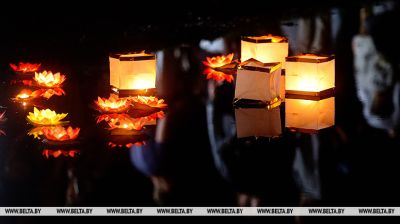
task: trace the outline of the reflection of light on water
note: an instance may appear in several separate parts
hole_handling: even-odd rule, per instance
[[[27,106],[27,102],[22,102],[22,104],[25,108]]]
[[[1,128],[0,130],[0,136],[4,136],[2,135],[6,136],[5,130],[4,132]]]

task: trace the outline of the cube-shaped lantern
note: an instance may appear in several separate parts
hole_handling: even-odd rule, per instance
[[[109,58],[110,68],[110,86],[117,88],[120,93],[134,93],[143,94],[149,91],[155,91],[156,75],[156,59],[155,55],[151,54],[147,54],[143,52],[138,53],[116,54],[110,54]]]
[[[235,99],[243,99],[258,100],[266,102],[269,102],[279,97],[280,93],[281,66],[281,63],[263,63],[254,59],[250,59],[240,64],[239,69],[238,69],[236,82],[235,93]]]
[[[242,37],[241,42],[241,61],[245,61],[251,58],[253,58],[264,63],[280,62],[283,64],[285,63],[285,59],[288,55],[289,47],[287,38],[277,36],[267,35],[265,36],[250,36]]]
[[[305,55],[292,56],[286,58],[286,63],[285,67],[286,71],[285,77],[286,81],[286,93],[293,94],[301,94],[306,95],[311,94],[316,95],[324,91],[333,91],[335,84],[335,61],[334,56],[321,56],[310,54],[303,54]]]
[[[235,113],[237,136],[238,138],[251,137],[253,136],[258,137],[275,137],[281,135],[282,132],[280,114],[280,109],[281,108],[277,107],[272,109],[260,108],[236,108]]]
[[[335,121],[335,97],[331,97],[323,99],[311,99],[313,98],[305,99],[300,97],[296,98],[285,98],[285,125],[287,128],[296,130],[302,132],[314,133],[321,129],[329,127],[334,125]]]

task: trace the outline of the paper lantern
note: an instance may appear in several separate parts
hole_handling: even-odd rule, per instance
[[[110,54],[109,58],[110,68],[110,85],[118,90],[121,95],[155,94],[156,72],[156,60],[155,55],[142,52],[140,53],[116,54]]]
[[[241,44],[241,62],[245,61],[251,58],[253,58],[264,63],[269,63],[278,62],[285,63],[285,59],[288,55],[289,47],[287,38],[276,36],[268,35],[266,36],[250,36],[242,37]]]
[[[307,132],[312,133],[316,132],[321,129],[329,127],[334,125],[335,121],[335,97],[324,98],[318,99],[312,99],[312,97],[308,99],[302,99],[299,95],[298,98],[290,98],[286,97],[285,102],[285,125],[287,128],[296,130],[302,132]]]
[[[236,82],[235,93],[235,99],[243,99],[258,100],[266,102],[269,102],[280,96],[280,85],[281,67],[281,63],[263,63],[254,59],[249,59],[241,64],[238,69]]]
[[[281,128],[280,109],[281,108],[277,107],[272,109],[260,108],[236,108],[235,113],[237,136],[238,138],[251,137],[253,136],[258,137],[274,137],[279,136],[282,132]]]
[[[286,58],[286,72],[285,76],[286,82],[286,93],[289,94],[312,95],[317,96],[320,94],[326,94],[333,91],[335,84],[335,61],[334,56],[321,56],[310,54],[306,54],[302,55],[296,56]]]

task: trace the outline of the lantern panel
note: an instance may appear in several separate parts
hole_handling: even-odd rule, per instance
[[[241,45],[241,61],[245,61],[251,58],[253,58],[264,63],[280,62],[284,64],[285,62],[285,58],[288,56],[289,46],[286,38],[281,37],[267,36],[263,36],[259,37],[246,37],[242,38]]]
[[[281,108],[277,107],[269,110],[265,108],[239,108],[235,109],[235,114],[237,134],[237,138],[252,137],[252,136],[259,137],[274,137],[278,136],[282,133],[280,113],[280,109]]]
[[[299,99],[293,99],[285,98],[285,126],[289,128],[301,129],[308,130],[318,130],[329,127],[334,125],[335,119],[335,97],[328,98],[316,101],[311,100]]]
[[[143,53],[137,53],[139,54],[112,55],[109,57],[110,61],[110,85],[114,86],[120,90],[135,90],[148,89],[155,88],[156,76],[156,61],[155,56]]]
[[[333,58],[329,61],[329,57],[312,56],[306,57],[296,56],[287,58],[285,70],[286,68],[286,90],[293,91],[318,92],[328,89],[334,88],[335,84],[335,61]],[[323,60],[322,62],[319,60]]]
[[[280,96],[280,87],[281,67],[281,63],[271,63],[265,64],[260,62],[253,59],[250,59],[242,64],[240,69],[238,70],[237,75],[235,93],[235,99],[244,99],[259,100],[268,102]]]

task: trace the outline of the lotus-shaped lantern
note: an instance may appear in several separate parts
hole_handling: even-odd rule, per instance
[[[52,127],[44,127],[42,131],[47,140],[56,141],[67,141],[74,140],[78,137],[80,130],[80,128],[73,128],[70,126],[66,128],[62,126],[56,126]]]
[[[112,93],[108,99],[104,98],[98,97],[98,99],[95,103],[100,111],[102,112],[119,113],[126,111],[130,106],[130,104],[127,98],[119,98],[118,95]]]
[[[78,153],[79,155],[80,150],[63,150],[59,149],[57,150],[45,149],[42,151],[42,155],[46,157],[47,159],[51,157],[56,158],[61,157],[59,156],[68,157],[74,158]]]
[[[27,117],[28,120],[31,124],[40,126],[45,125],[58,125],[63,123],[67,123],[67,121],[60,121],[63,119],[68,115],[68,113],[64,113],[58,114],[54,111],[50,110],[51,109],[40,110],[35,107],[34,108],[34,112],[29,112],[29,114]]]
[[[234,80],[234,79],[233,75],[226,74],[223,72],[214,70],[213,68],[206,68],[203,73],[206,75],[207,75],[207,79],[212,79],[219,82],[226,81],[230,83]]]
[[[233,53],[232,53],[225,56],[224,55],[220,56],[212,57],[206,57],[206,61],[203,61],[203,64],[208,67],[214,68],[221,67],[223,66],[231,63],[234,55]]]
[[[10,63],[11,64],[9,64],[12,70],[16,72],[20,72],[24,74],[25,73],[32,73],[38,71],[41,65],[40,63],[27,63],[19,62],[19,64],[18,65]]]
[[[130,97],[130,100],[134,103],[146,105],[150,107],[159,108],[164,108],[168,105],[166,104],[165,104],[163,99],[158,99],[157,97],[151,96],[133,96],[135,97]]]
[[[66,80],[66,76],[65,75],[61,75],[59,72],[54,74],[50,71],[44,71],[40,73],[35,72],[35,76],[34,79],[37,83],[39,86],[48,87],[58,87]]]

